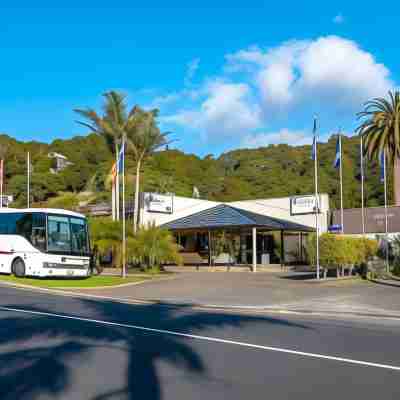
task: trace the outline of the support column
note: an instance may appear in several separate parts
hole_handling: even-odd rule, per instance
[[[247,254],[246,249],[247,251],[246,244],[246,234],[242,231],[240,231],[240,263],[243,264],[247,264],[247,262],[246,258]]]
[[[252,245],[253,249],[252,254],[252,271],[255,272],[256,272],[257,266],[257,232],[255,227],[253,227],[252,230]]]
[[[208,230],[208,253],[209,251],[208,258],[208,263],[210,267],[212,264],[212,252],[211,245],[212,247],[211,240],[211,232],[212,231]]]
[[[299,260],[303,265],[303,235],[301,231],[299,234],[299,243],[300,247],[299,252],[300,260]]]
[[[280,233],[281,243],[281,247],[280,251],[281,255],[281,267],[283,268],[285,264],[284,246],[284,239],[283,230],[281,230]]]

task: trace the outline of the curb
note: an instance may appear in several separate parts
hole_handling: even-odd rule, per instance
[[[243,312],[270,313],[286,315],[303,315],[314,316],[337,317],[350,317],[363,318],[386,319],[400,321],[400,313],[396,314],[387,313],[365,312],[349,312],[343,311],[321,310],[298,309],[282,308],[266,306],[223,305],[208,304],[194,303],[182,303],[163,301],[159,299],[134,299],[120,298],[108,296],[95,295],[86,293],[74,292],[69,291],[43,288],[38,288],[26,285],[21,285],[17,286],[7,283],[6,285],[22,290],[26,290],[76,298],[83,298],[101,301],[109,301],[122,304],[141,305],[153,305],[162,307],[177,308],[184,307],[208,311],[212,310],[230,312]]]
[[[395,287],[400,288],[400,281],[399,281],[396,279],[393,280],[398,282],[396,283],[386,282],[385,280],[375,279],[369,279],[369,281],[374,283],[386,286]]]
[[[7,281],[0,280],[0,285],[2,284],[8,286],[19,288],[29,289],[43,291],[52,291],[56,292],[60,290],[64,291],[71,290],[98,290],[96,289],[102,290],[116,288],[131,286],[142,284],[150,282],[170,280],[175,278],[173,277],[167,277],[165,278],[150,278],[134,282],[126,283],[121,284],[117,285],[99,286],[95,287],[63,287],[61,286],[52,288],[48,288],[19,283]]]

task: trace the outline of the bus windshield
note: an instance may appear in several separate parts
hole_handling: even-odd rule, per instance
[[[83,218],[53,215],[48,215],[47,224],[47,230],[48,244],[47,248],[49,252],[80,254],[87,254],[89,251],[86,222]]]

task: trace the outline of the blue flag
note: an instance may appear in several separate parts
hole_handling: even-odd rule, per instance
[[[385,152],[383,149],[380,154],[380,182],[383,183],[384,183],[385,179],[385,170],[386,164],[385,156]]]
[[[338,135],[336,146],[336,150],[335,159],[333,165],[334,168],[338,168],[340,166],[341,160],[341,147],[340,138]]]
[[[125,145],[125,141],[123,140],[118,156],[117,163],[117,172],[120,173],[123,171],[124,165],[124,161]]]
[[[317,129],[317,122],[316,118],[314,118],[313,135],[314,135],[313,140],[312,148],[311,153],[311,158],[314,162],[316,158],[317,146],[317,139],[316,135]]]

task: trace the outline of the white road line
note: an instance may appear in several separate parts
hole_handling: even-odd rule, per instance
[[[14,308],[0,306],[0,310],[14,312],[50,317],[63,319],[74,320],[112,326],[120,327],[154,333],[170,335],[186,338],[211,342],[235,345],[244,347],[289,354],[307,357],[334,361],[351,364],[378,368],[391,370],[400,371],[400,366],[363,361],[347,358],[307,352],[275,347],[260,345],[237,341],[211,337],[184,333],[180,332],[161,329],[151,328],[142,326],[126,324],[94,319],[85,318],[45,312]]]

